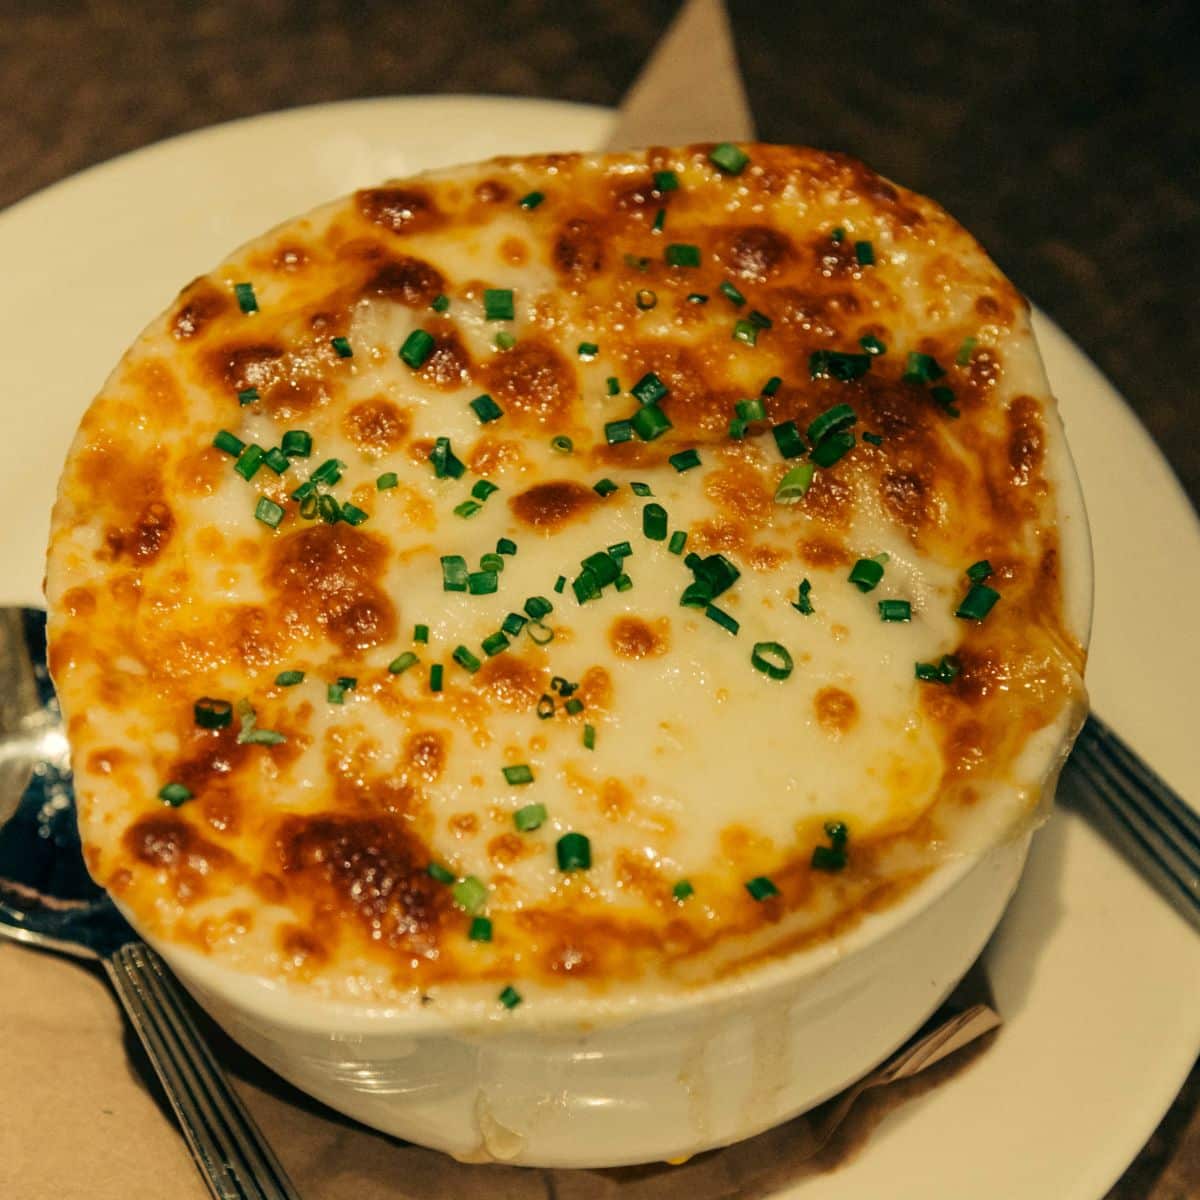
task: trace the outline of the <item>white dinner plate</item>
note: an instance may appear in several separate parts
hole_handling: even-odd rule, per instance
[[[48,515],[60,466],[77,420],[127,345],[183,284],[263,229],[353,188],[428,167],[504,154],[601,145],[613,116],[607,110],[550,102],[490,98],[414,97],[347,102],[269,115],[193,133],[107,163],[35,195],[0,215],[0,326],[6,330],[0,453],[1,603],[39,603]],[[1178,1091],[1200,1049],[1200,940],[1074,812],[1060,810],[1037,835],[1023,883],[987,953],[987,966],[1005,1026],[995,1044],[965,1071],[889,1115],[858,1156],[841,1170],[792,1185],[775,1200],[886,1197],[897,1200],[1098,1200],[1136,1154]],[[1195,805],[1200,765],[1195,719],[1200,652],[1194,605],[1200,590],[1200,524],[1161,455],[1109,383],[1049,319],[1038,318],[1038,335],[1065,418],[1090,512],[1096,556],[1095,636],[1088,678],[1095,706]]]

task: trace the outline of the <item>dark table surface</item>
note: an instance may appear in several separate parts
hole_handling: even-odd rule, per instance
[[[975,233],[1013,280],[1071,334],[1128,399],[1176,471],[1194,505],[1200,500],[1200,439],[1192,422],[1200,409],[1191,367],[1200,360],[1196,265],[1200,258],[1200,8],[1193,0],[1158,3],[994,0],[985,5],[926,0],[891,7],[860,0],[808,4],[730,3],[743,70],[762,139],[842,148],[906,185],[935,197]],[[352,97],[422,93],[501,93],[616,104],[678,7],[677,0],[513,0],[506,4],[476,0],[198,0],[0,0],[0,208],[95,162],[190,129],[269,110]],[[1194,1071],[1180,1098],[1109,1200],[1179,1200],[1200,1195],[1200,1072]]]

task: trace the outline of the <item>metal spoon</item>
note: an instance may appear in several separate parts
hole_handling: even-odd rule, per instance
[[[34,609],[0,608],[0,935],[37,947],[99,961],[139,1038],[173,1108],[202,1177],[216,1200],[300,1200],[293,1186],[194,1024],[187,996],[157,954],[138,939],[107,896],[86,873],[77,832],[67,744],[46,663],[45,613]]]

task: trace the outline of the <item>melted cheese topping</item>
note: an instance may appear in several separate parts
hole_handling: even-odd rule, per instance
[[[942,859],[1029,818],[1048,765],[1037,732],[1061,734],[1081,696],[1082,650],[1063,618],[1055,482],[1046,456],[1058,429],[1023,302],[967,233],[935,206],[839,155],[757,145],[739,176],[716,170],[704,149],[494,161],[361,192],[270,232],[191,285],[129,351],[85,417],[63,477],[48,564],[51,658],[73,746],[81,822],[92,871],[149,930],[260,975],[290,975],[332,995],[397,998],[449,984],[583,978],[690,982],[837,931],[858,913],[887,903]],[[793,504],[774,496],[789,468],[771,428],[793,420],[799,431],[839,403],[852,407],[854,444]],[[221,429],[268,452],[292,430],[311,434],[311,456],[271,457],[247,480],[213,440]],[[640,410],[633,386],[660,381],[664,434],[609,444],[604,428]],[[680,602],[699,562],[736,567],[736,581],[712,601],[737,627]],[[1000,599],[983,622],[956,618],[969,565],[986,558]],[[492,941],[471,940],[463,892],[429,874],[429,863],[484,884]],[[621,572],[589,598],[583,560],[627,541]],[[813,868],[830,821],[849,831],[844,870]],[[779,681],[751,665],[757,643],[782,644],[795,668]],[[561,870],[555,846],[570,831],[590,839],[590,868]],[[198,726],[193,704],[206,697],[238,707],[226,728]],[[856,561],[886,555],[881,583],[866,593],[848,579]],[[495,591],[445,591],[448,555]],[[960,666],[952,682],[920,682],[913,669],[950,654]],[[660,505],[685,548],[645,533],[648,505]],[[764,393],[765,416],[731,437],[737,403]],[[513,319],[488,319],[487,290],[512,290]],[[465,470],[440,477],[430,459],[443,437]],[[911,622],[881,621],[880,600],[909,601]],[[339,463],[306,500],[292,496],[329,459]],[[541,827],[519,830],[513,814],[542,804]],[[485,393],[503,414],[484,423],[470,401]],[[553,606],[538,623],[521,624],[532,596]],[[187,790],[177,808],[158,798],[167,783]],[[777,892],[755,900],[745,885],[760,876]],[[700,465],[677,471],[669,457],[690,449]],[[864,356],[822,368],[821,351]],[[509,782],[512,766],[528,766],[532,782]],[[516,545],[487,570],[504,538]]]

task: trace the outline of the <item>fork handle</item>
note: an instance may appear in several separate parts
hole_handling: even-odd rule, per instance
[[[215,1200],[299,1200],[298,1194],[210,1050],[188,1011],[188,1000],[160,957],[142,942],[130,942],[103,960],[106,973],[161,1082],[201,1174]]]

